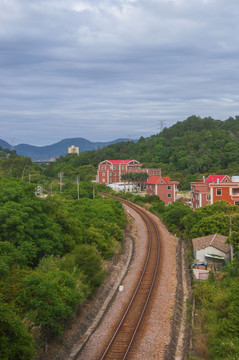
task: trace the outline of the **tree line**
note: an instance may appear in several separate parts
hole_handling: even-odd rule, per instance
[[[0,178],[0,316],[1,320],[0,339],[0,359],[32,359],[37,351],[36,340],[39,345],[43,339],[48,339],[61,335],[66,321],[77,307],[81,306],[93,293],[95,288],[101,284],[106,274],[103,262],[111,259],[113,255],[121,249],[126,218],[121,203],[111,198],[105,199],[96,196],[94,201],[88,197],[83,197],[78,200],[67,199],[62,195],[49,195],[45,200],[35,196],[35,185],[21,180]]]
[[[231,117],[224,121],[214,119],[210,117],[203,118],[196,116],[191,116],[184,121],[178,122],[169,128],[165,128],[161,133],[146,138],[142,137],[136,142],[130,141],[113,144],[97,150],[84,152],[77,155],[70,155],[62,156],[53,163],[45,167],[40,167],[31,163],[30,159],[15,156],[13,151],[9,159],[0,158],[0,175],[5,176],[13,176],[27,180],[30,172],[33,182],[43,182],[49,190],[56,187],[57,181],[52,179],[57,179],[59,172],[63,172],[66,180],[73,181],[78,175],[84,180],[91,180],[95,179],[98,163],[106,159],[135,159],[141,162],[144,167],[161,168],[163,176],[169,176],[176,180],[180,181],[180,189],[189,189],[190,182],[203,175],[207,175],[211,173],[219,173],[231,175],[236,175],[239,171],[239,165],[237,160],[239,156],[239,116]]]

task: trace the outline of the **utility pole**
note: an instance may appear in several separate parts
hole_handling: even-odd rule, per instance
[[[77,185],[77,198],[79,201],[79,186],[80,176],[78,176],[76,177]]]
[[[230,214],[229,220],[230,218],[229,229],[229,237],[231,235],[232,229],[232,217]]]
[[[36,193],[34,193],[40,197],[42,197],[43,187],[41,186],[37,186],[36,191]]]
[[[232,215],[230,215],[230,219],[229,232],[229,237],[231,235],[232,231]],[[231,259],[231,261],[232,263],[234,255],[233,252],[233,246],[234,245],[230,244]]]
[[[60,178],[60,194],[62,191],[62,183],[63,173],[58,173],[58,177]]]

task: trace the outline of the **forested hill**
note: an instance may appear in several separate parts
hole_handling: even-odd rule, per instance
[[[1,141],[0,144],[0,158],[6,158],[11,154],[15,154],[15,151],[12,151],[6,148],[3,148],[1,145]]]
[[[239,116],[232,117],[225,121],[215,120],[211,117],[203,118],[192,116],[184,121],[178,122],[170,128],[166,128],[159,134],[146,138],[141,137],[137,143],[130,142],[124,143],[118,143],[99,150],[80,154],[82,163],[87,164],[97,165],[99,161],[106,159],[123,158],[134,158],[140,161],[146,166],[157,166],[161,167],[164,173],[184,172],[186,174],[190,174],[216,172],[239,173]]]
[[[128,139],[116,139],[112,141],[104,142],[92,142],[86,139],[82,138],[72,138],[68,139],[64,139],[54,144],[45,146],[36,146],[25,144],[19,144],[13,147],[17,154],[22,156],[29,157],[34,161],[41,160],[49,160],[53,157],[57,157],[66,155],[68,151],[68,147],[73,145],[78,147],[80,152],[91,150],[95,150],[103,147],[117,142],[128,141]],[[0,146],[4,149],[12,149],[12,145],[11,145],[4,141],[0,139]]]

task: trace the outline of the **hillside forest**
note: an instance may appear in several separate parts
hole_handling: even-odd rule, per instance
[[[149,138],[142,138],[137,142],[118,143],[99,150],[61,157],[48,166],[38,166],[29,159],[18,155],[13,151],[1,149],[0,154],[0,326],[0,358],[4,360],[33,359],[44,345],[53,338],[60,339],[67,322],[76,310],[94,295],[95,290],[102,282],[106,275],[104,264],[112,259],[115,254],[123,251],[124,230],[127,222],[121,203],[111,198],[100,198],[98,191],[110,191],[106,186],[90,182],[95,179],[97,164],[104,159],[133,158],[142,162],[144,166],[161,167],[164,175],[180,181],[182,189],[188,189],[191,180],[212,173],[224,173],[236,176],[239,172],[238,156],[239,126],[239,117],[229,119],[224,122],[210,118],[201,118],[193,116],[182,122],[176,124]],[[232,264],[228,264],[220,274],[211,276],[208,282],[193,285],[193,294],[197,305],[196,310],[197,316],[193,334],[194,352],[188,356],[191,360],[202,359],[228,360],[237,359],[239,352],[239,326],[238,321],[239,295],[239,207],[221,202],[192,211],[188,205],[177,202],[166,207],[157,196],[144,196],[122,193],[118,195],[145,207],[158,216],[172,233],[177,234],[188,246],[187,256],[189,263],[192,259],[192,238],[217,233],[224,235],[229,235],[230,220],[232,224],[232,231],[228,239],[234,250],[234,260]],[[42,186],[42,197],[36,196],[36,188]],[[62,184],[60,182],[59,173],[63,173]]]
[[[229,176],[239,174],[239,165],[237,160],[239,155],[239,116],[232,117],[224,121],[214,119],[210,117],[202,118],[195,116],[191,116],[184,121],[178,122],[169,128],[166,128],[160,133],[147,138],[142,137],[136,142],[131,141],[125,142],[121,142],[96,150],[83,152],[78,155],[70,155],[62,156],[45,168],[33,164],[29,158],[14,155],[14,151],[7,150],[9,158],[5,158],[5,153],[0,151],[0,175],[6,177],[13,176],[28,181],[30,173],[32,182],[39,183],[49,191],[56,191],[59,182],[58,173],[64,173],[64,182],[68,188],[77,175],[82,180],[94,180],[99,162],[108,159],[135,159],[141,162],[145,167],[161,168],[163,176],[170,176],[172,179],[180,181],[179,189],[184,190],[190,189],[190,182],[202,176],[212,173],[228,174]]]

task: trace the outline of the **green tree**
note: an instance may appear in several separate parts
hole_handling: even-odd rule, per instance
[[[105,276],[105,271],[103,270],[103,266],[101,257],[100,257],[99,253],[94,246],[88,245],[80,245],[75,248],[73,254],[75,258],[75,263],[79,269],[83,272],[92,289],[93,289],[97,286],[101,285],[102,282]]]
[[[162,215],[162,218],[164,222],[171,232],[173,232],[178,233],[178,232],[183,230],[182,220],[184,217],[192,212],[191,208],[186,204],[178,202],[174,202],[174,203],[166,206]]]
[[[29,333],[19,317],[16,314],[13,308],[3,302],[0,295],[0,356],[1,360],[32,360],[36,352],[33,337]]]
[[[64,322],[72,313],[76,305],[80,302],[83,297],[76,288],[76,282],[68,273],[61,271],[51,271],[45,274],[34,273],[25,277],[23,281],[23,289],[15,301],[20,305],[24,315],[26,317],[36,326],[42,326],[46,332],[55,335],[61,335],[64,323]]]

